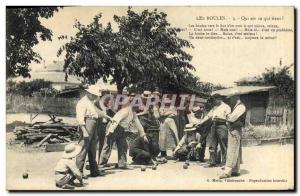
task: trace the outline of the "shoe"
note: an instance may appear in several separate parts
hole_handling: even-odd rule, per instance
[[[232,172],[231,176],[234,177],[240,176],[240,173],[238,172]]]
[[[82,179],[88,179],[88,176],[83,174],[84,173],[81,173]]]
[[[58,186],[59,187],[63,189],[67,189],[70,190],[75,189],[75,187],[69,184],[64,184],[66,185]]]
[[[209,163],[209,164],[204,166],[204,168],[210,168],[218,166],[214,163]]]
[[[220,179],[229,178],[232,176],[226,173],[222,173],[218,178]]]

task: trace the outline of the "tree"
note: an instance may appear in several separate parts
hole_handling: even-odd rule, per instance
[[[29,71],[29,64],[32,62],[40,63],[42,59],[40,55],[32,50],[33,46],[39,44],[39,37],[42,41],[51,40],[52,34],[51,30],[41,25],[39,18],[45,18],[47,19],[53,16],[54,12],[58,11],[58,7],[25,7],[19,8],[11,7],[7,7],[6,12],[6,46],[7,50],[6,61],[6,71],[7,77],[15,77],[17,76],[30,77]]]
[[[119,93],[126,86],[137,89],[147,89],[152,90],[156,87],[160,87],[163,92],[180,92],[188,90],[187,85],[183,85],[184,81],[191,76],[189,70],[194,70],[194,66],[190,64],[192,57],[182,49],[193,47],[191,43],[177,36],[181,29],[172,27],[167,20],[167,14],[156,10],[152,11],[145,10],[140,13],[136,13],[129,6],[126,16],[114,16],[114,21],[117,23],[118,29],[113,31],[109,22],[105,28],[100,22],[101,14],[95,16],[93,22],[88,25],[82,25],[78,20],[75,25],[78,31],[75,36],[58,51],[58,55],[61,55],[63,51],[66,51],[64,68],[67,73],[82,77],[88,83],[94,83],[102,77],[105,82],[110,76],[117,85]]]
[[[282,66],[280,62],[280,66],[273,67],[269,69],[266,69],[265,72],[260,75],[254,77],[250,82],[246,80],[245,81],[241,81],[240,80],[239,85],[245,86],[249,85],[266,86],[275,86],[276,88],[274,92],[275,93],[277,98],[282,98],[286,101],[291,102],[289,103],[293,104],[295,97],[295,82],[290,72],[290,68],[294,66],[293,64],[288,66],[289,65]]]
[[[266,70],[262,75],[263,80],[265,85],[272,85],[277,87],[276,91],[277,95],[285,99],[292,100],[290,101],[294,102],[295,96],[295,82],[290,73],[290,69],[293,65],[293,64],[289,66],[281,66],[278,68],[274,67],[270,69],[266,69]]]

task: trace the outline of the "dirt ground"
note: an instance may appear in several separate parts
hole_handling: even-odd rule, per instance
[[[214,168],[204,168],[202,163],[192,161],[188,169],[183,169],[183,163],[170,160],[165,164],[158,166],[157,170],[152,170],[149,168],[144,172],[141,171],[139,166],[130,170],[119,170],[115,169],[106,171],[106,175],[102,177],[90,178],[85,181],[88,185],[75,190],[208,190],[233,189],[237,190],[292,189],[294,185],[294,145],[290,144],[282,145],[276,144],[268,145],[245,147],[243,149],[243,163],[241,166],[241,176],[230,178],[230,180],[218,180],[217,177],[221,170],[220,167]],[[61,156],[62,152],[42,152],[38,150],[24,150],[23,147],[16,148],[6,145],[7,149],[6,156],[6,186],[8,190],[61,190],[55,187],[54,176],[54,167]],[[26,114],[11,114],[7,116],[7,125],[17,120],[24,122],[29,122],[30,116]],[[110,163],[117,163],[117,153],[114,149],[111,156]],[[40,115],[34,121],[45,121],[49,119],[46,115]],[[75,122],[75,118],[64,118],[64,122],[71,123]],[[7,133],[7,144],[11,139],[13,133]],[[26,179],[21,178],[23,173],[28,173],[30,178]],[[206,158],[208,158],[208,148],[206,151]],[[128,156],[128,163],[132,159]],[[171,150],[167,153],[171,156]],[[87,175],[89,171],[85,171]]]
[[[85,187],[77,188],[79,190],[142,190],[146,189],[155,190],[185,190],[189,189],[204,190],[233,189],[249,190],[266,189],[286,189],[293,188],[293,151],[294,149],[291,143],[286,145],[268,145],[247,147],[243,148],[243,155],[244,164],[241,165],[241,177],[230,178],[233,182],[222,180],[217,180],[217,176],[221,168],[204,168],[202,163],[196,162],[192,162],[188,169],[183,169],[183,163],[170,160],[165,164],[158,166],[157,170],[152,170],[149,168],[143,173],[139,167],[129,170],[108,170],[105,177],[90,178],[84,182],[88,183]],[[61,152],[22,152],[11,149],[7,149],[7,162],[6,169],[7,189],[20,190],[60,190],[55,187],[54,180],[54,168],[61,155]],[[113,151],[110,162],[114,164],[117,160],[117,152]],[[29,175],[29,179],[23,179],[22,175],[26,171]],[[259,183],[254,180],[271,180],[272,182]],[[277,179],[279,182],[272,181]]]

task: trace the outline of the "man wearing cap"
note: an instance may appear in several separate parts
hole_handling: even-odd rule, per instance
[[[227,131],[228,131],[226,124],[227,115],[231,112],[231,109],[229,105],[223,102],[223,100],[225,97],[219,94],[215,94],[214,96],[213,94],[214,105],[215,105],[209,112],[197,125],[197,127],[199,127],[209,120],[211,120],[212,124],[210,132],[208,137],[209,141],[209,145],[210,159],[208,166],[209,167],[215,167],[216,165],[217,151],[218,144],[220,145],[222,156],[222,163],[225,164],[227,147],[228,135]]]
[[[75,161],[72,159],[78,155],[81,149],[79,145],[69,144],[65,146],[65,149],[61,159],[58,162],[54,170],[55,170],[55,178],[56,186],[60,188],[67,189],[74,189],[74,180],[76,179],[81,183],[79,184],[83,185],[82,175],[78,168],[77,167]]]
[[[176,147],[173,153],[175,157],[182,161],[188,160],[195,161],[199,159],[199,151],[201,147],[200,138],[201,137],[199,133],[196,132],[196,129],[191,122],[188,125],[187,123],[184,129],[185,134],[184,135]]]
[[[79,127],[82,132],[82,137],[80,141],[79,141],[82,148],[80,152],[76,158],[76,164],[82,174],[86,157],[88,154],[88,158],[90,169],[90,176],[93,177],[99,176],[100,173],[96,161],[96,156],[98,137],[99,119],[104,117],[110,119],[105,113],[97,108],[95,104],[99,99],[101,95],[101,89],[96,85],[90,85],[86,91],[86,95],[80,99],[76,106],[76,117]]]
[[[121,169],[127,169],[127,155],[128,145],[126,139],[126,132],[131,130],[131,126],[136,126],[140,136],[144,139],[145,142],[149,142],[148,141],[143,128],[137,116],[136,111],[140,108],[136,107],[132,107],[131,105],[127,105],[127,106],[119,110],[114,116],[111,123],[107,127],[105,140],[103,148],[101,154],[100,159],[100,163],[101,167],[106,166],[111,154],[112,149],[114,142],[116,142],[118,153],[118,167]]]
[[[246,108],[244,104],[240,99],[239,95],[235,95],[231,97],[231,102],[235,104],[234,105],[232,112],[227,116],[228,136],[228,142],[227,155],[225,169],[223,173],[219,176],[220,179],[225,178],[227,178],[233,176],[239,176],[240,174],[241,152],[241,143],[242,129],[245,125],[246,112]]]

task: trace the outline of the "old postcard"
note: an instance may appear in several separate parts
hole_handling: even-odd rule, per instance
[[[102,7],[73,6],[49,7],[24,7],[6,7],[6,190],[69,190],[82,191],[87,190],[162,191],[185,190],[189,191],[242,190],[278,190],[291,191],[295,189],[295,76],[294,53],[295,25],[294,6],[238,7],[221,6],[217,7],[186,6]]]

